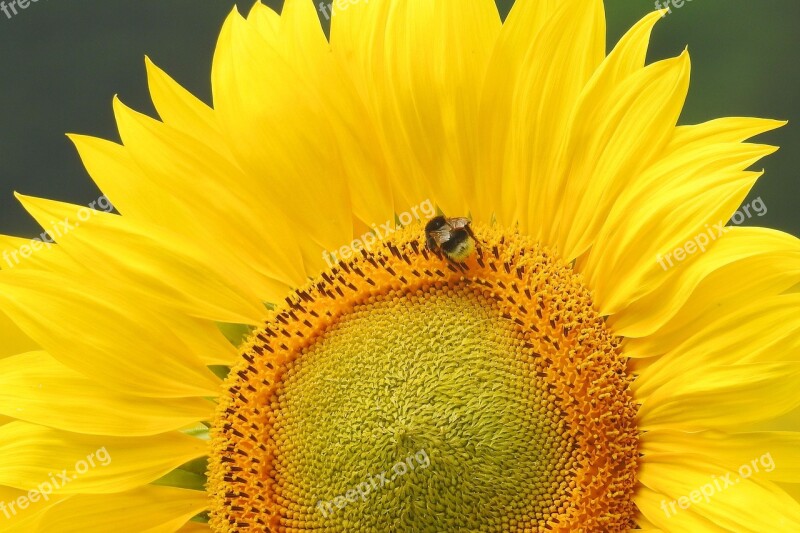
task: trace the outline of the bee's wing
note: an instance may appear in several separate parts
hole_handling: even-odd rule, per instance
[[[456,217],[458,218],[449,219],[448,222],[454,231],[460,229],[464,229],[470,237],[472,237],[475,241],[480,242],[473,231],[470,226],[471,220],[465,217]]]
[[[444,228],[430,232],[430,235],[435,237],[440,242],[446,241],[450,238],[452,229],[445,227]]]
[[[465,217],[457,217],[448,219],[448,223],[454,230],[463,228],[467,227],[470,223],[469,219]]]
[[[451,231],[449,227],[445,226],[445,227],[435,230],[428,231],[426,234],[426,243],[429,250],[434,251],[439,247],[441,243],[446,242],[450,237],[450,233]]]

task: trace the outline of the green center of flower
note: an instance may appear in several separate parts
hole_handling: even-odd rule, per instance
[[[590,295],[574,272],[546,250],[520,236],[484,229],[478,233],[479,246],[458,265],[425,249],[422,227],[399,231],[377,249],[332,269],[293,295],[243,346],[241,362],[228,375],[212,431],[213,451],[209,458],[210,526],[215,531],[439,532],[444,531],[626,531],[633,526],[638,443],[635,405],[618,344],[592,306]]]
[[[271,436],[278,451],[274,464],[278,477],[284,480],[276,489],[278,496],[297,505],[293,518],[302,529],[341,530],[358,523],[360,531],[385,531],[390,523],[401,531],[415,531],[415,524],[436,524],[430,531],[502,530],[556,504],[559,474],[570,466],[571,439],[559,428],[559,411],[537,379],[534,356],[514,327],[488,299],[463,286],[406,293],[390,292],[357,307],[290,365],[276,394],[275,423]]]

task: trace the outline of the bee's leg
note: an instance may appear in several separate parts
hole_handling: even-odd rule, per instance
[[[435,240],[430,237],[426,237],[426,246],[428,250],[434,253],[437,253],[437,246]]]
[[[474,232],[469,225],[468,225],[463,228],[468,234],[472,239],[474,239],[476,243],[483,244],[477,237]]]
[[[435,246],[432,248],[428,248],[430,252],[440,260],[444,260],[450,262],[451,262],[450,258],[443,251],[439,246]]]
[[[447,262],[455,268],[459,270],[463,273],[469,270],[465,263],[457,261],[451,258],[447,254],[443,253],[441,254]]]

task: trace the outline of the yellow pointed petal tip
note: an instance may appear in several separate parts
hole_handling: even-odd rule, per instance
[[[122,120],[124,120],[130,115],[137,113],[136,111],[126,105],[121,99],[118,94],[115,94],[112,99],[112,108],[115,117],[118,123]]]
[[[753,120],[758,120],[763,123],[763,133],[781,128],[789,124],[790,120],[782,119],[753,118]]]
[[[147,54],[144,58],[146,74],[148,79],[148,84],[151,86],[157,83],[161,80],[169,77],[166,72],[154,63]]]

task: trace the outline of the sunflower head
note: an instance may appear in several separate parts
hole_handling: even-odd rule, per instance
[[[204,104],[147,61],[151,93],[160,121],[113,102],[122,143],[71,135],[91,176],[120,214],[23,196],[19,199],[58,244],[2,237],[0,284],[0,513],[2,531],[437,532],[800,531],[797,460],[796,395],[800,254],[798,239],[773,230],[725,226],[761,174],[747,169],[775,148],[745,140],[783,124],[765,119],[734,118],[677,126],[689,83],[689,53],[648,65],[645,61],[650,32],[663,13],[646,15],[606,54],[602,0],[518,0],[504,22],[491,0],[337,1],[328,39],[310,1],[288,0],[280,15],[258,2],[245,17],[235,10],[223,25],[212,69],[213,106]]]
[[[376,248],[327,272],[289,297],[283,307],[246,344],[242,361],[232,369],[214,427],[209,489],[214,499],[211,524],[220,531],[263,527],[344,530],[357,524],[366,530],[380,530],[382,524],[393,524],[400,530],[414,530],[415,524],[434,524],[446,531],[532,527],[545,530],[549,524],[618,529],[633,526],[638,435],[634,403],[619,344],[592,307],[591,297],[578,276],[546,249],[517,234],[488,227],[477,232],[481,246],[468,264],[450,264],[426,249],[421,224],[400,231]],[[403,460],[423,454],[430,469],[417,469]],[[579,505],[589,497],[592,507]]]

